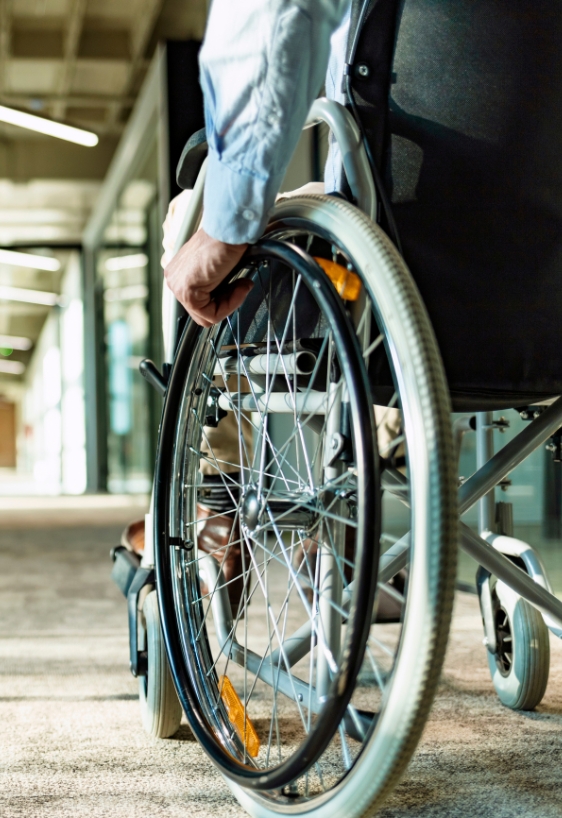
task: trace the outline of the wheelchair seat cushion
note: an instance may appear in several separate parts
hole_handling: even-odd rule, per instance
[[[562,153],[559,146],[562,129],[562,1],[546,0],[378,0],[363,28],[355,61],[371,68],[366,79],[354,71],[353,88],[374,150],[385,172],[405,255],[432,319],[455,404],[485,409],[522,403],[562,393]],[[386,86],[386,111],[381,113],[381,84]],[[395,44],[393,54],[387,48],[389,41]]]

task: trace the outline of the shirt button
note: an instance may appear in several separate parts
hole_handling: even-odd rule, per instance
[[[254,220],[255,216],[254,212],[250,209],[245,209],[242,214],[243,218],[249,221]]]

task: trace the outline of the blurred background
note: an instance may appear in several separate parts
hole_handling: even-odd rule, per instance
[[[160,289],[161,224],[170,198],[176,193],[173,170],[183,141],[202,124],[202,106],[197,80],[197,55],[207,12],[205,0],[2,0],[0,7],[0,105],[92,131],[100,140],[92,148],[9,124],[0,123],[0,247],[26,253],[23,259],[0,254],[0,495],[80,495],[86,492],[145,494],[150,488],[150,470],[160,406],[136,370],[142,357],[161,358]]]
[[[138,364],[145,356],[162,363],[161,291],[162,224],[170,200],[179,192],[174,172],[186,139],[204,124],[197,60],[208,9],[204,0],[0,0],[0,508],[9,509],[18,497],[111,496],[145,498],[149,492],[161,401],[138,374]],[[561,467],[547,450],[538,451],[515,473],[498,498],[514,504],[516,526],[532,527],[532,537],[558,543],[561,535]],[[292,189],[321,176],[325,147],[325,136],[312,129],[304,133],[282,189]],[[39,124],[68,124],[86,132],[78,137],[97,144],[86,146],[11,123],[24,112],[39,117]],[[467,477],[475,470],[475,435],[465,435],[460,473]],[[504,434],[495,431],[496,445],[501,445],[524,424],[516,412],[508,412],[512,427]]]
[[[23,258],[0,253],[0,495],[81,495],[85,493],[146,494],[150,489],[160,403],[138,374],[138,362],[147,356],[161,363],[161,227],[170,199],[178,193],[174,171],[186,139],[203,125],[202,101],[198,83],[197,56],[208,10],[204,0],[0,0],[0,106],[78,127],[98,137],[97,145],[88,147],[0,121],[0,248],[27,254]],[[316,135],[307,134],[288,175],[286,188],[296,187],[312,178],[319,165]]]

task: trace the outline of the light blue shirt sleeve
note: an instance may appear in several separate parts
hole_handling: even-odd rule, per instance
[[[209,155],[204,200],[203,228],[212,237],[233,244],[256,241],[263,232],[268,216],[297,143],[310,106],[324,84],[330,51],[330,37],[341,23],[350,0],[266,0],[214,0],[200,57],[201,80],[205,101],[205,113]]]

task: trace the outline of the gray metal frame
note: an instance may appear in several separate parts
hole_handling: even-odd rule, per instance
[[[507,475],[529,455],[548,440],[562,425],[562,398],[559,398],[515,438],[497,453],[493,453],[493,430],[491,413],[478,413],[477,418],[477,447],[478,469],[459,489],[459,515],[461,516],[479,501],[479,528],[481,532],[492,530],[495,510],[493,490]],[[507,584],[544,614],[546,623],[557,636],[562,636],[562,602],[549,590],[537,582],[538,573],[529,574],[519,568],[488,541],[475,533],[462,523],[459,540],[461,547],[481,565]],[[324,121],[331,127],[339,144],[350,186],[361,208],[372,217],[376,209],[376,195],[369,185],[357,184],[364,175],[373,182],[357,127],[348,112],[336,103],[319,99],[312,107],[308,122]],[[407,538],[402,538],[383,559],[381,583],[389,579],[403,567],[408,547]],[[465,420],[465,429],[459,424],[460,435],[470,427]]]
[[[491,532],[494,512],[493,489],[532,452],[548,440],[562,425],[562,397],[549,406],[516,437],[497,453],[493,454],[492,413],[482,413],[477,417],[478,453],[478,470],[458,488],[459,512],[461,516],[477,503],[481,504],[479,517],[481,537],[461,522],[459,534],[460,546],[489,572],[503,581],[542,613],[547,624],[556,635],[562,636],[562,602],[551,592],[541,564],[529,557],[529,573],[523,571],[501,552],[501,543],[496,542]],[[351,188],[361,208],[372,216],[376,209],[376,195],[371,178],[365,153],[357,128],[351,116],[342,106],[327,100],[318,100],[312,108],[308,121],[309,126],[323,120],[332,128],[344,157],[344,164]],[[213,616],[220,636],[221,648],[236,660],[236,644],[233,637],[228,601],[224,593],[213,596]],[[387,582],[406,565],[411,536],[405,535],[381,557],[379,579],[380,584]],[[205,171],[203,166],[176,242],[176,252],[197,228],[200,219]],[[164,300],[166,360],[172,360],[176,324],[175,301],[167,290]],[[284,648],[298,659],[310,643],[310,625],[305,625],[288,638]],[[403,499],[405,479],[400,473],[387,470],[384,477],[385,487]],[[204,562],[209,584],[216,585],[219,579],[215,562],[209,558]],[[457,446],[464,432],[475,427],[470,418],[457,422]],[[151,543],[147,543],[143,565],[152,561]]]
[[[553,594],[543,565],[531,547],[512,538],[493,534],[495,506],[494,489],[505,477],[529,455],[547,441],[562,425],[562,398],[558,398],[525,429],[497,453],[493,452],[493,424],[492,413],[478,413],[476,420],[477,446],[477,472],[459,488],[459,514],[463,514],[478,501],[480,537],[465,524],[461,524],[460,541],[461,547],[483,567],[514,590],[542,613],[545,622],[554,635],[562,638],[562,602]],[[491,615],[490,602],[485,591],[481,595],[488,649],[494,653],[495,636]],[[524,561],[525,571],[513,563],[509,556],[516,556]]]

